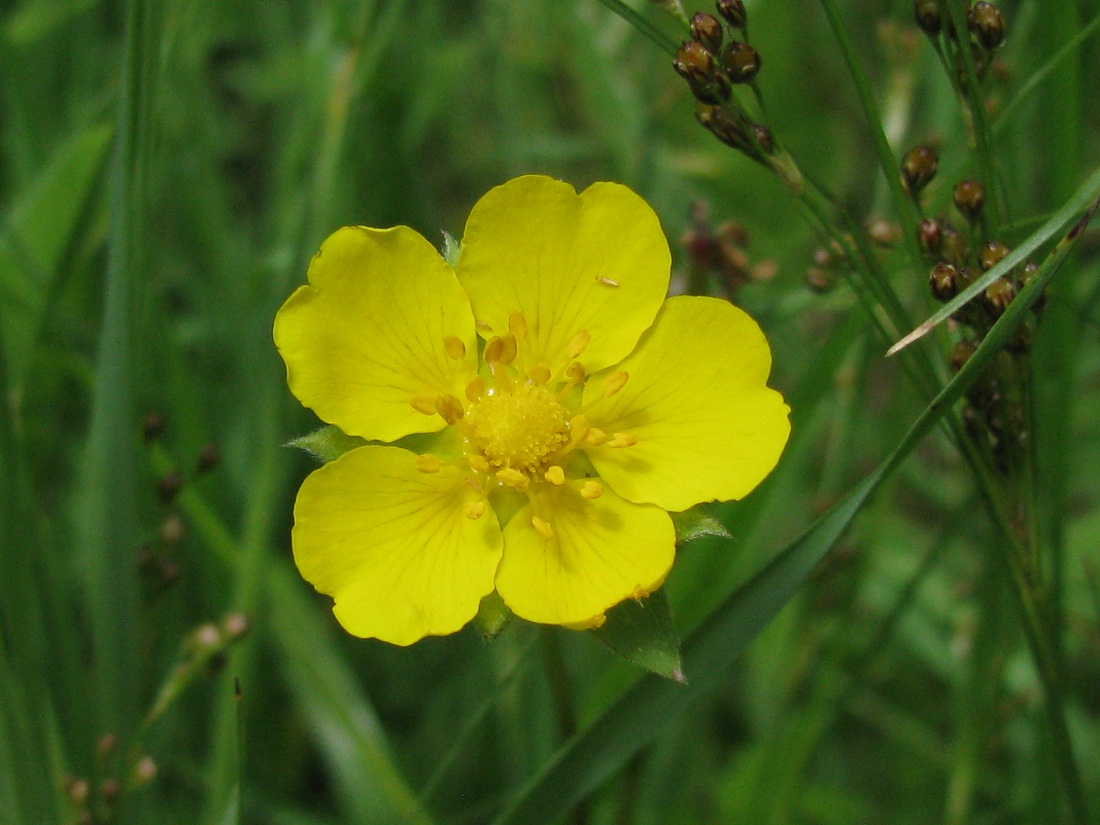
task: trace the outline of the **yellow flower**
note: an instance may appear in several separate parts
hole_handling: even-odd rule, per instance
[[[307,476],[296,499],[292,544],[303,577],[335,600],[334,615],[350,633],[403,645],[457,631],[474,617],[483,598],[495,590],[513,613],[532,622],[596,627],[612,605],[651,593],[662,584],[674,560],[675,534],[668,511],[682,511],[704,501],[738,499],[752,490],[774,467],[789,435],[788,409],[778,393],[766,387],[771,355],[761,329],[739,309],[715,298],[667,296],[671,255],[656,216],[644,201],[621,184],[597,183],[579,195],[568,185],[542,176],[525,176],[491,190],[471,210],[455,268],[411,228],[343,227],[326,240],[309,267],[308,280],[279,309],[273,330],[293,394],[323,420],[367,441]]]

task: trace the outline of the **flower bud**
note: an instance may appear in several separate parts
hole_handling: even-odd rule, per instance
[[[978,253],[978,262],[983,272],[991,269],[1005,257],[1009,254],[1010,250],[1005,244],[999,241],[990,241],[981,248]]]
[[[757,74],[761,65],[760,56],[756,49],[746,43],[738,41],[731,41],[722,51],[722,61],[732,83],[745,83],[751,81]]]
[[[914,7],[914,17],[917,24],[928,36],[933,37],[941,31],[942,23],[939,0],[915,0]]]
[[[938,255],[942,247],[943,241],[943,233],[939,223],[932,219],[926,219],[921,221],[918,227],[918,242],[923,251],[930,256],[934,256]]]
[[[992,3],[979,0],[967,12],[967,22],[968,28],[982,46],[988,51],[992,51],[1000,47],[1005,42],[1005,25],[1003,17],[999,9]]]
[[[702,44],[711,52],[716,52],[721,48],[723,37],[723,30],[721,24],[714,16],[697,12],[690,21],[690,31],[693,40]]]
[[[718,13],[731,27],[742,30],[746,27],[747,21],[747,14],[742,0],[717,0],[716,7]]]
[[[981,212],[984,202],[984,189],[978,181],[972,180],[963,180],[956,184],[953,191],[953,198],[956,208],[970,219],[976,218]]]
[[[891,248],[897,245],[900,241],[902,237],[901,229],[896,225],[884,220],[877,220],[870,223],[867,228],[867,234],[871,241],[880,246],[886,248]]]
[[[935,176],[938,163],[938,155],[932,147],[925,145],[914,147],[903,158],[901,165],[902,176],[910,192],[915,195],[921,191]]]
[[[957,294],[957,270],[953,265],[945,263],[937,263],[929,273],[929,286],[934,299],[945,303]]]

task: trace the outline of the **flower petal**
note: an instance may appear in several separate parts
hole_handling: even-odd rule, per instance
[[[544,176],[524,176],[492,189],[474,206],[466,225],[456,273],[470,296],[476,318],[498,336],[507,333],[510,313],[518,308],[527,319],[530,363],[544,363],[554,371],[565,364],[567,347],[577,333],[588,331],[592,342],[578,359],[590,373],[615,363],[631,351],[656,314],[668,288],[671,258],[667,242],[654,211],[630,189],[614,183],[595,183],[578,196],[570,185]]]
[[[461,397],[463,385],[476,368],[476,340],[470,304],[450,267],[421,235],[406,227],[383,230],[346,226],[329,237],[309,265],[308,284],[293,293],[276,315],[274,331],[275,342],[287,366],[288,383],[295,396],[323,420],[363,438],[390,441],[411,433],[436,431],[446,426],[442,417],[416,411],[410,400],[416,397],[431,399],[448,393]],[[449,357],[443,342],[448,335],[464,342],[466,353],[459,361]]]
[[[739,499],[751,491],[774,467],[789,437],[789,409],[779,393],[765,386],[772,360],[768,344],[756,323],[740,309],[714,298],[685,296],[670,298],[637,349],[617,367],[630,375],[624,387],[612,396],[601,399],[601,375],[590,377],[582,398],[590,421],[606,433],[628,433],[638,439],[631,447],[589,447],[587,453],[598,473],[618,494],[633,502],[655,504],[670,511],[681,511],[704,501]]]
[[[464,516],[463,505],[476,495],[453,465],[445,465],[437,474],[416,470],[414,453],[394,447],[369,445],[353,450],[309,475],[298,492],[292,538],[295,560],[303,576],[318,590],[335,598],[334,614],[348,632],[406,646],[425,636],[449,634],[460,629],[475,616],[481,599],[492,591],[502,546],[501,530],[491,510],[475,521]]]
[[[659,508],[629,503],[608,490],[595,501],[581,497],[577,481],[558,487],[548,486],[510,520],[504,530],[505,551],[496,578],[497,591],[514,614],[534,622],[591,627],[606,610],[627,598],[640,598],[660,587],[674,560],[675,535],[670,516]],[[553,533],[549,539],[535,527],[531,518],[537,511]]]

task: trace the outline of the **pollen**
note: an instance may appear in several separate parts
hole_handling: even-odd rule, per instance
[[[430,454],[424,454],[416,456],[415,465],[419,471],[430,474],[439,472],[441,468],[441,461],[437,456]]]
[[[487,508],[486,502],[482,499],[477,499],[466,502],[463,508],[465,517],[471,520],[476,520],[483,516]]]
[[[527,473],[540,469],[555,452],[569,440],[564,408],[554,395],[542,386],[530,384],[512,386],[511,391],[486,395],[469,410],[467,417],[471,441],[492,467]]]

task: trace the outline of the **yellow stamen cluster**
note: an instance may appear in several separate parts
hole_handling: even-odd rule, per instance
[[[470,472],[468,483],[478,496],[464,504],[464,515],[475,520],[487,512],[487,496],[496,487],[506,487],[527,495],[532,502],[539,488],[566,485],[571,455],[587,447],[623,448],[637,443],[637,438],[628,432],[608,434],[592,425],[582,410],[577,410],[577,390],[588,378],[584,366],[576,361],[589,345],[592,336],[585,330],[576,333],[565,347],[565,365],[555,372],[545,363],[535,361],[527,344],[528,322],[520,311],[510,313],[507,333],[488,337],[482,355],[490,377],[472,375],[464,389],[464,400],[450,393],[435,397],[414,395],[409,403],[424,415],[438,415],[461,433],[465,450],[461,461]],[[611,397],[620,391],[630,378],[626,371],[618,370],[602,381],[602,397]],[[593,478],[582,478],[576,488],[584,499],[595,500],[604,493],[603,483]],[[448,335],[443,342],[448,357],[458,362],[466,358],[466,347],[460,338]],[[555,532],[546,512],[531,516],[531,527],[547,540],[553,538]],[[431,454],[416,457],[416,467],[424,473],[439,473],[443,462]]]

